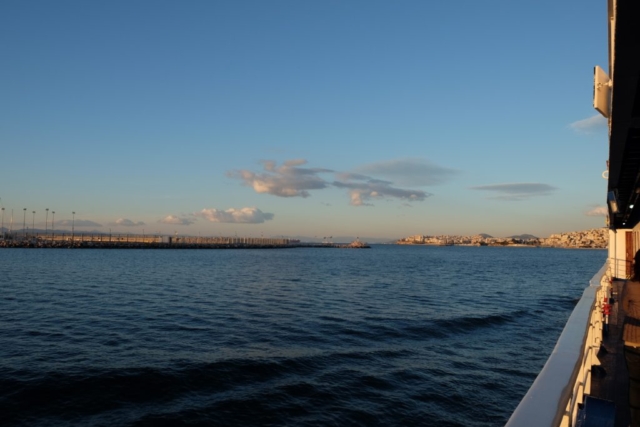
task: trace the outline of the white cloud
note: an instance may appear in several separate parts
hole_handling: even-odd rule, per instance
[[[459,171],[439,166],[423,159],[395,159],[361,166],[356,168],[355,171],[360,174],[383,177],[391,181],[397,185],[406,186],[430,186],[442,184],[453,178]]]
[[[526,200],[532,197],[548,195],[557,189],[557,188],[547,184],[537,183],[509,183],[505,184],[499,184],[476,186],[470,188],[476,190],[493,192],[499,195],[492,197],[494,199],[510,201],[517,201]]]
[[[344,181],[334,181],[333,186],[340,188],[345,188],[349,190],[350,200],[350,204],[354,206],[373,206],[368,202],[373,199],[394,198],[407,201],[422,201],[433,194],[418,190],[409,190],[393,187],[391,182],[374,179],[360,174],[338,174],[339,177],[345,179]],[[365,182],[352,182],[355,180]]]
[[[296,159],[283,162],[282,166],[277,166],[276,162],[271,160],[263,161],[263,165],[264,173],[257,173],[247,170],[241,170],[231,171],[227,173],[229,177],[242,180],[244,184],[251,187],[258,193],[265,193],[281,197],[309,197],[309,190],[323,189],[327,187],[327,182],[318,176],[319,173],[332,172],[331,170],[314,168],[304,168],[298,167],[307,163],[305,159]]]
[[[141,221],[135,222],[129,219],[121,218],[120,218],[114,222],[110,223],[109,224],[109,225],[116,226],[124,226],[126,227],[141,226],[145,225],[145,223]]]
[[[607,129],[608,123],[607,119],[601,115],[598,114],[591,117],[571,123],[569,127],[578,132],[583,133],[589,133],[594,131],[603,129]]]
[[[250,223],[254,224],[259,223],[263,223],[268,220],[272,220],[275,214],[262,212],[260,209],[253,207],[244,207],[246,208],[236,209],[232,208],[225,210],[219,210],[214,208],[204,209],[195,215],[206,219],[212,222],[227,223]]]
[[[196,222],[192,219],[184,217],[179,217],[175,215],[169,215],[164,218],[158,221],[158,222],[166,224],[177,225],[190,225]]]
[[[608,210],[606,206],[597,206],[585,213],[588,216],[601,216],[606,217],[608,214]]]
[[[400,188],[395,185],[396,180],[404,186],[438,185],[451,178],[457,171],[432,164],[424,160],[407,159],[376,163],[356,168],[356,172],[336,172],[329,169],[300,167],[308,162],[304,159],[287,160],[279,167],[275,161],[267,160],[262,162],[264,172],[258,173],[247,170],[228,171],[227,176],[241,180],[246,185],[251,187],[258,193],[265,193],[282,197],[310,197],[309,190],[319,190],[331,187],[347,189],[350,197],[350,204],[356,206],[371,206],[370,201],[374,199],[397,199],[407,201],[422,201],[432,195],[421,190],[412,190]],[[335,172],[336,179],[331,183],[320,176],[320,174]],[[376,174],[392,180],[378,179],[372,175]],[[371,172],[369,176],[361,172]]]
[[[102,225],[98,223],[88,220],[74,219],[76,220],[64,220],[56,221],[55,224],[57,228],[57,226],[80,227],[102,227]]]

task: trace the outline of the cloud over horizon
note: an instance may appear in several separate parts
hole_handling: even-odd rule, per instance
[[[160,223],[174,225],[189,225],[194,224],[195,220],[185,217],[179,217],[175,215],[169,215],[164,218],[158,221]]]
[[[508,183],[506,184],[499,184],[485,185],[470,187],[473,190],[487,191],[499,194],[490,198],[495,199],[509,201],[521,201],[526,200],[532,197],[551,195],[557,188],[547,184],[537,183]]]
[[[109,225],[116,226],[124,226],[126,227],[141,226],[145,225],[145,223],[141,221],[135,222],[129,219],[121,218],[120,218],[114,222],[110,223],[109,224]]]
[[[424,159],[396,159],[360,166],[354,169],[357,173],[365,175],[380,176],[391,181],[396,185],[409,186],[430,186],[443,184],[457,175],[459,171],[434,164]]]
[[[337,174],[343,181],[335,181],[332,183],[335,187],[348,189],[350,197],[350,204],[354,206],[373,206],[368,202],[373,199],[395,198],[407,201],[422,201],[433,194],[418,190],[409,190],[393,187],[391,182],[375,179],[364,175],[356,174]]]
[[[102,224],[97,223],[93,221],[87,220],[76,219],[74,220],[60,220],[55,222],[56,227],[57,226],[80,227],[102,227]]]
[[[227,172],[228,177],[241,180],[244,185],[251,187],[258,193],[264,193],[282,197],[310,197],[310,190],[320,190],[333,187],[348,190],[351,206],[373,206],[369,202],[374,199],[397,199],[405,201],[422,201],[433,194],[418,190],[411,190],[397,187],[396,182],[408,187],[415,186],[437,185],[445,182],[459,172],[454,170],[438,166],[425,160],[407,159],[394,160],[364,165],[353,170],[356,172],[340,172],[324,168],[309,168],[300,166],[307,164],[307,159],[286,160],[280,167],[275,161],[268,160],[262,161],[264,173],[255,173],[249,170],[236,170]],[[331,183],[320,176],[325,173],[334,173],[336,179]],[[379,179],[375,176],[381,176],[388,179]]]
[[[211,222],[226,223],[237,223],[254,224],[263,223],[274,218],[274,214],[262,212],[260,209],[253,207],[247,207],[239,209],[232,208],[225,210],[221,210],[213,208],[203,210],[193,215],[206,219]]]
[[[608,208],[605,206],[597,206],[592,209],[586,212],[585,215],[590,216],[599,216],[606,217],[608,214]]]
[[[281,166],[277,166],[275,161],[267,160],[262,162],[264,173],[255,173],[249,170],[236,170],[227,172],[228,177],[241,180],[244,185],[251,187],[258,193],[265,193],[281,197],[309,197],[309,190],[323,189],[327,187],[327,182],[317,175],[321,173],[333,172],[331,170],[316,168],[306,168],[300,167],[308,162],[303,159],[286,160]]]
[[[590,133],[594,131],[603,129],[607,129],[608,123],[607,119],[600,114],[596,114],[588,118],[576,121],[568,125],[575,131],[581,133]]]

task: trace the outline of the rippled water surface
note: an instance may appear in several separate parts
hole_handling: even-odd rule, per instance
[[[74,425],[337,425],[503,426],[544,363],[582,291],[605,260],[605,251],[520,248],[375,246],[369,250],[311,249],[249,250],[127,250],[0,249],[0,424],[39,426]]]

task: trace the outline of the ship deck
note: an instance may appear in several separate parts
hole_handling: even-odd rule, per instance
[[[598,355],[601,364],[600,368],[595,369],[592,377],[591,390],[591,396],[614,402],[616,406],[615,427],[639,426],[640,420],[638,412],[640,388],[640,281],[613,281],[613,295],[615,302],[612,307],[612,312],[609,319],[609,331],[603,339],[602,348]]]

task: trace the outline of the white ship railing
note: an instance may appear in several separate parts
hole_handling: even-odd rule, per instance
[[[630,279],[633,273],[632,268],[634,262],[625,258],[609,258],[609,262],[611,267],[610,270],[612,272],[612,276],[619,278]]]
[[[602,340],[603,318],[602,306],[605,298],[610,295],[610,282],[607,273],[608,264],[605,264],[592,279],[572,313],[554,349],[542,370],[506,424],[507,427],[574,427],[579,405],[583,402],[585,394],[590,394],[591,372],[592,366],[601,364],[596,357]]]

